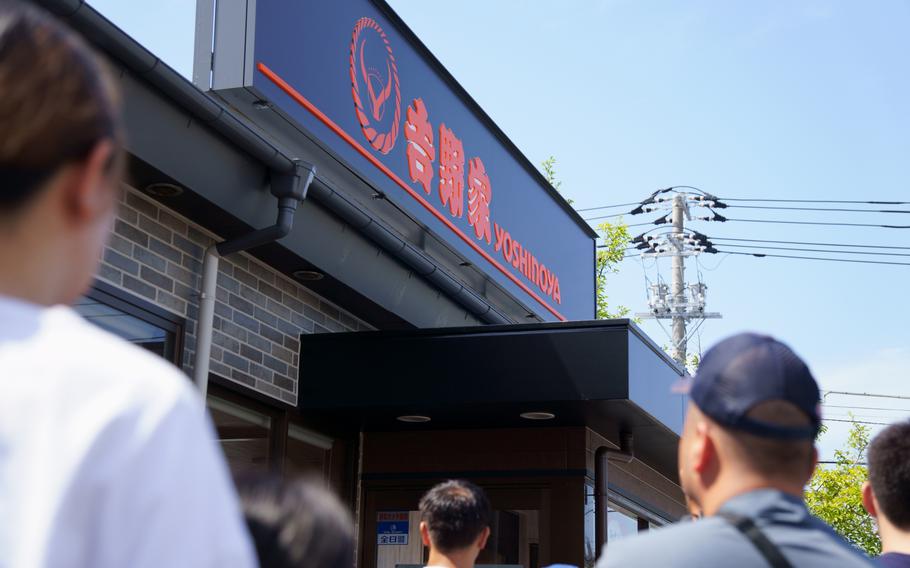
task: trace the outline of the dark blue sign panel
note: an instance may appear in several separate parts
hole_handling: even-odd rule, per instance
[[[366,172],[373,184],[496,281],[547,319],[590,319],[594,316],[593,238],[549,193],[538,176],[532,174],[525,159],[504,145],[482,115],[474,110],[394,22],[387,7],[381,9],[369,0],[326,1],[322,0],[261,0],[256,2],[252,87],[359,171]],[[465,30],[465,41],[470,41],[471,30]]]
[[[406,511],[382,511],[377,513],[377,545],[408,545],[409,529],[409,513]]]

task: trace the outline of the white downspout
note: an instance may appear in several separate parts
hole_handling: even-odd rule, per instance
[[[217,249],[217,245],[211,245],[206,249],[204,257],[200,299],[200,309],[197,324],[195,350],[195,361],[193,379],[204,401],[206,397],[211,356],[211,346],[213,333],[214,311],[216,296],[217,278],[220,256]]]
[[[272,226],[256,230],[227,241],[211,245],[205,251],[200,299],[200,309],[197,323],[193,380],[204,400],[206,396],[211,355],[218,269],[220,258],[232,254],[279,240],[289,233],[293,225],[294,214],[300,202],[306,197],[307,191],[315,175],[315,168],[311,165],[295,161],[293,172],[273,172],[271,180],[271,193],[278,198],[278,213],[276,223]]]

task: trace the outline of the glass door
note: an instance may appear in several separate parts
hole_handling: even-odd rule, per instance
[[[508,510],[495,510],[491,531],[491,535],[487,545],[478,558],[476,566],[481,567],[504,567],[539,568],[540,538],[539,520],[540,514],[540,509]]]
[[[425,566],[430,551],[423,544],[419,531],[419,512],[416,504],[429,486],[418,489],[378,488],[366,490],[361,540],[361,557],[364,568],[412,568]],[[494,510],[490,539],[475,563],[478,568],[540,568],[545,555],[547,527],[548,514],[546,489],[539,489],[484,487]]]
[[[207,404],[217,431],[219,441],[233,475],[256,474],[266,474],[270,468],[271,431],[272,423],[271,417],[238,403],[209,393]]]

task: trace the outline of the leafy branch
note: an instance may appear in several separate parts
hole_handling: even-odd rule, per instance
[[[874,520],[866,511],[862,504],[862,484],[868,477],[867,467],[863,465],[866,450],[870,442],[870,430],[868,426],[853,421],[845,448],[836,450],[834,462],[830,467],[818,467],[811,479],[806,492],[806,502],[810,511],[827,523],[852,544],[861,549],[871,556],[877,556],[881,551],[881,543],[878,536]]]
[[[611,311],[608,300],[607,291],[607,276],[618,272],[618,265],[625,257],[625,251],[631,241],[628,225],[620,218],[614,222],[605,222],[598,225],[596,230],[601,234],[602,243],[597,249],[595,266],[596,286],[596,319],[613,319],[626,317],[631,311],[628,307],[620,305]],[[560,192],[563,183],[557,178],[556,169],[556,158],[551,156],[541,163],[544,176],[553,188]],[[572,200],[567,201],[572,204]]]

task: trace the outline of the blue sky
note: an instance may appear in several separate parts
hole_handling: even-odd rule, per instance
[[[674,1],[595,0],[569,2],[464,0],[455,4],[407,0],[390,0],[390,4],[534,164],[554,154],[564,193],[580,208],[639,201],[657,188],[691,184],[720,197],[910,201],[910,34],[910,4],[900,0],[854,3],[818,0],[753,2],[748,0]],[[702,325],[700,343],[703,349],[729,333],[747,329],[773,333],[791,344],[810,364],[824,389],[910,395],[910,266],[883,266],[706,254],[701,261],[710,309],[725,316]],[[89,2],[188,78],[192,67],[194,3],[186,0],[133,1],[97,0]],[[910,246],[910,230],[765,224],[695,222],[693,228],[714,237]],[[910,224],[910,215],[750,210],[731,207],[721,213],[732,218]],[[609,282],[610,300],[638,311],[645,309],[644,273],[654,279],[653,263],[628,258]],[[850,405],[910,409],[910,401],[827,396],[826,416],[844,418]],[[844,426],[835,423],[821,445],[825,459],[843,438]],[[860,418],[887,422],[909,413],[857,409]],[[651,321],[642,325],[658,343],[666,342],[663,330]],[[630,224],[652,220],[654,215],[625,218]],[[687,278],[696,279],[695,263],[688,263]]]

